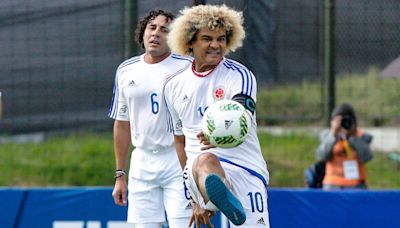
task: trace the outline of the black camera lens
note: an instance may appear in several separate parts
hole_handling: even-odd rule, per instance
[[[341,121],[341,125],[344,129],[349,130],[351,129],[354,123],[354,119],[350,116],[346,116],[348,115],[344,116],[343,116]]]

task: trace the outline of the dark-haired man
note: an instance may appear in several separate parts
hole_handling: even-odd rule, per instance
[[[115,119],[114,126],[114,146],[116,163],[115,184],[112,195],[117,205],[124,206],[129,200],[128,213],[128,223],[134,223],[134,228],[161,228],[165,218],[165,210],[168,218],[169,227],[174,228],[186,227],[191,214],[191,210],[189,197],[186,193],[178,160],[173,142],[173,135],[167,131],[167,123],[166,110],[163,100],[163,87],[167,77],[190,66],[192,59],[172,54],[167,44],[167,35],[169,31],[169,25],[173,19],[173,15],[162,10],[150,11],[139,24],[136,31],[136,40],[145,50],[144,54],[126,60],[119,65],[116,74],[113,99],[109,112],[109,117]],[[135,148],[131,155],[128,184],[125,177],[131,143]]]

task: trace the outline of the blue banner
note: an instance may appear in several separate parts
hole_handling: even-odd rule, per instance
[[[299,228],[320,227],[328,228],[332,227],[400,227],[400,221],[397,217],[400,211],[400,191],[396,190],[376,191],[326,191],[310,189],[270,189],[268,203],[271,227],[295,227]],[[112,187],[82,188],[29,188],[25,189],[9,188],[0,188],[0,227],[9,228],[126,228],[130,226],[125,222],[126,218],[127,208],[115,205],[111,195]],[[213,220],[216,228],[226,228],[225,221],[221,221],[219,213]]]

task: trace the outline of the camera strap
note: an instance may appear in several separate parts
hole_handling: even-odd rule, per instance
[[[351,159],[352,151],[350,147],[349,142],[348,143],[347,139],[343,139],[342,141],[346,154],[348,159]]]
[[[347,139],[343,139],[342,142],[347,156],[347,160],[343,162],[343,167],[344,177],[347,179],[353,180],[355,179],[359,179],[360,175],[359,172],[358,168],[359,169],[358,165],[357,160],[352,159],[351,155],[352,155],[353,152],[351,148]]]

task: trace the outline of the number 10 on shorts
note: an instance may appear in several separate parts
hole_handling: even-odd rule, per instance
[[[261,193],[259,192],[254,193],[249,191],[248,196],[251,204],[252,212],[256,212],[255,211],[262,213],[264,210],[263,198]]]

